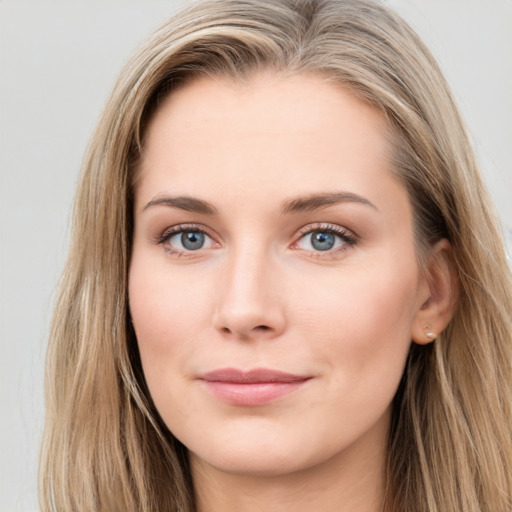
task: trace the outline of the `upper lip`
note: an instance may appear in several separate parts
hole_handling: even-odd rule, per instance
[[[302,381],[309,379],[309,376],[298,375],[272,369],[259,368],[248,370],[242,370],[234,368],[222,368],[205,373],[199,376],[199,379],[211,382],[224,382],[245,384],[268,383],[282,383]]]

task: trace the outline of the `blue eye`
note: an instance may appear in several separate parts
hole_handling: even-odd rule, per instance
[[[212,248],[215,243],[212,238],[202,231],[198,229],[186,229],[177,227],[177,228],[165,233],[158,242],[162,244],[171,252],[180,253],[198,251],[198,250]]]
[[[332,249],[334,247],[336,240],[334,234],[328,232],[316,231],[310,234],[310,238],[311,244],[314,249],[320,251],[324,251]]]
[[[192,231],[186,231],[180,234],[180,241],[183,247],[188,250],[197,250],[202,248],[205,241],[205,237],[204,233]]]
[[[303,234],[301,238],[295,243],[296,248],[308,251],[321,252],[326,252],[338,249],[342,249],[346,246],[351,246],[356,244],[356,239],[353,235],[341,228],[334,226],[312,229],[302,230]]]

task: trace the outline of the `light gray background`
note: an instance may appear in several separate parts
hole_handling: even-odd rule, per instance
[[[32,512],[37,510],[36,481],[37,455],[43,418],[43,365],[49,318],[57,279],[65,257],[73,192],[85,146],[115,78],[122,64],[144,37],[184,1],[138,0],[0,0],[0,387],[0,512]],[[504,223],[512,226],[512,0],[389,0],[391,4],[417,29],[439,60],[451,84],[472,133],[485,177]]]

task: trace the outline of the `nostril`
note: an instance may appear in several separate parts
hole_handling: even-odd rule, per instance
[[[270,327],[266,325],[258,325],[260,326],[256,326],[255,329],[256,330],[266,331],[270,330]]]

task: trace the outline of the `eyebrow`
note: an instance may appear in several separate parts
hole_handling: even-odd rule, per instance
[[[357,203],[365,205],[377,210],[377,207],[367,199],[359,195],[349,192],[343,192],[323,193],[317,193],[284,201],[282,204],[282,210],[283,214],[307,212],[316,210],[333,205],[341,203]]]
[[[351,192],[335,192],[333,193],[317,193],[286,200],[281,205],[281,210],[283,214],[299,213],[313,211],[333,205],[341,203],[357,203],[372,207],[373,209],[378,210],[376,206],[367,199]],[[143,209],[144,211],[151,207],[161,205],[197,213],[209,215],[214,215],[218,214],[217,208],[210,203],[204,200],[187,196],[162,196],[154,199],[147,203]]]
[[[164,196],[162,197],[157,197],[146,204],[143,210],[144,211],[151,207],[161,205],[175,208],[187,211],[210,215],[214,215],[218,213],[217,209],[209,202],[199,199],[187,196],[178,196],[174,197],[170,196]]]

